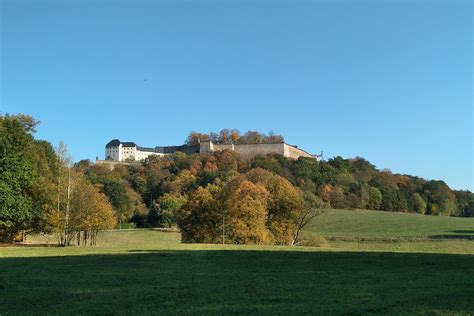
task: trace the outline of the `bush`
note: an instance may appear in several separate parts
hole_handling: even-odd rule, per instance
[[[326,247],[330,244],[329,243],[325,237],[318,235],[312,235],[312,234],[308,236],[303,236],[303,237],[300,244],[299,243],[300,246],[315,247]]]

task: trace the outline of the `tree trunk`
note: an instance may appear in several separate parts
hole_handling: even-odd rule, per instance
[[[71,169],[72,168],[68,167],[68,178],[67,197],[66,211],[65,222],[65,239],[66,237],[65,244],[68,245],[69,245],[70,242],[69,237],[69,219],[70,205],[71,185]]]
[[[57,208],[57,241],[59,245],[61,245],[60,226],[60,192],[61,178],[62,177],[58,176],[58,189]]]

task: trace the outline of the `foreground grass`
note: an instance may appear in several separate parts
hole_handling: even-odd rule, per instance
[[[371,314],[449,314],[472,315],[474,311],[474,241],[468,238],[428,238],[435,235],[458,234],[450,231],[465,231],[462,235],[470,235],[470,222],[442,223],[418,230],[420,239],[369,239],[383,234],[385,238],[403,235],[406,225],[391,232],[383,229],[400,222],[405,214],[381,213],[397,216],[395,220],[386,218],[383,224],[359,222],[359,226],[373,226],[380,233],[374,234],[367,230],[366,240],[360,238],[359,229],[345,235],[345,239],[332,239],[321,247],[292,247],[181,244],[179,234],[153,230],[113,231],[101,234],[98,247],[44,247],[49,238],[37,237],[32,241],[40,243],[44,246],[10,247],[0,248],[0,315],[35,314],[148,314],[352,314],[356,315]],[[337,236],[351,228],[334,225],[324,230],[317,221],[306,234],[320,233],[328,237]],[[339,211],[327,215],[337,218],[351,217],[354,223],[357,214]],[[425,218],[414,218],[422,224]],[[371,214],[369,221],[380,214]]]

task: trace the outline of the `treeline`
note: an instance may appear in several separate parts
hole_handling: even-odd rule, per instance
[[[82,172],[73,166],[64,144],[60,145],[56,151],[49,142],[35,139],[34,135],[38,122],[30,116],[23,115],[7,116],[0,116],[0,242],[7,243],[23,240],[26,235],[33,233],[47,233],[56,235],[58,245],[85,244],[90,245],[95,244],[98,231],[102,229],[114,228],[116,222],[114,211],[101,187],[92,185],[90,181],[84,177]]]
[[[151,157],[144,162],[129,166],[119,165],[112,171],[103,165],[94,165],[87,161],[79,162],[89,180],[103,187],[122,222],[133,222],[139,227],[179,226],[184,242],[272,243],[287,244],[298,242],[299,223],[316,215],[320,211],[327,208],[350,209],[369,209],[398,212],[409,212],[422,214],[456,216],[474,216],[474,194],[468,191],[453,191],[442,181],[429,181],[416,177],[391,173],[388,169],[380,171],[363,158],[345,159],[338,157],[324,161],[307,158],[292,160],[279,155],[258,156],[249,161],[242,161],[235,152],[225,150],[207,154],[188,155],[178,152],[173,155],[161,157]]]
[[[242,135],[238,129],[223,129],[217,133],[216,132],[206,133],[191,132],[187,138],[185,142],[188,145],[195,145],[202,141],[206,141],[210,140],[214,143],[221,144],[255,144],[276,143],[280,143],[284,142],[284,136],[278,135],[271,131],[267,134],[262,133],[255,131],[248,131]]]
[[[304,158],[294,161],[274,155],[263,157],[256,157],[251,163],[252,167],[259,167],[272,171],[285,177],[292,183],[300,187],[315,193],[325,202],[330,203],[332,208],[341,209],[369,209],[398,212],[408,212],[433,215],[460,216],[474,216],[474,193],[467,191],[452,191],[445,182],[437,180],[427,180],[409,175],[395,174],[388,170],[379,170],[364,158],[345,159],[337,157],[324,161],[317,161],[312,159]]]

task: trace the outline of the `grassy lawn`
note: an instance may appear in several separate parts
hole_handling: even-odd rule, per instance
[[[361,210],[334,210],[317,218],[311,224],[307,231],[327,236],[346,237],[355,238],[359,236],[362,238],[388,239],[397,238],[405,238],[412,239],[414,238],[435,240],[436,239],[474,240],[474,218],[462,218],[438,216],[424,216],[416,214]]]
[[[473,220],[435,217],[414,217],[404,214],[340,211],[335,211],[314,222],[307,233],[318,233],[328,236],[341,236],[345,233],[346,239],[331,240],[323,247],[293,247],[179,244],[179,234],[152,230],[116,231],[102,233],[97,247],[0,247],[0,315],[35,314],[128,314],[132,313],[175,314],[371,314],[457,314],[472,315],[474,311],[474,240],[467,238],[425,238],[430,236],[455,234],[470,235],[473,229]],[[347,218],[360,227],[365,227],[366,237],[384,237],[403,236],[420,226],[419,232],[408,236],[421,236],[420,240],[400,241],[369,240],[357,243],[360,230],[344,226],[334,225],[330,218],[343,224]],[[38,236],[34,241],[44,243],[47,239]],[[370,232],[371,225],[378,233]],[[380,215],[381,221],[373,220]]]

